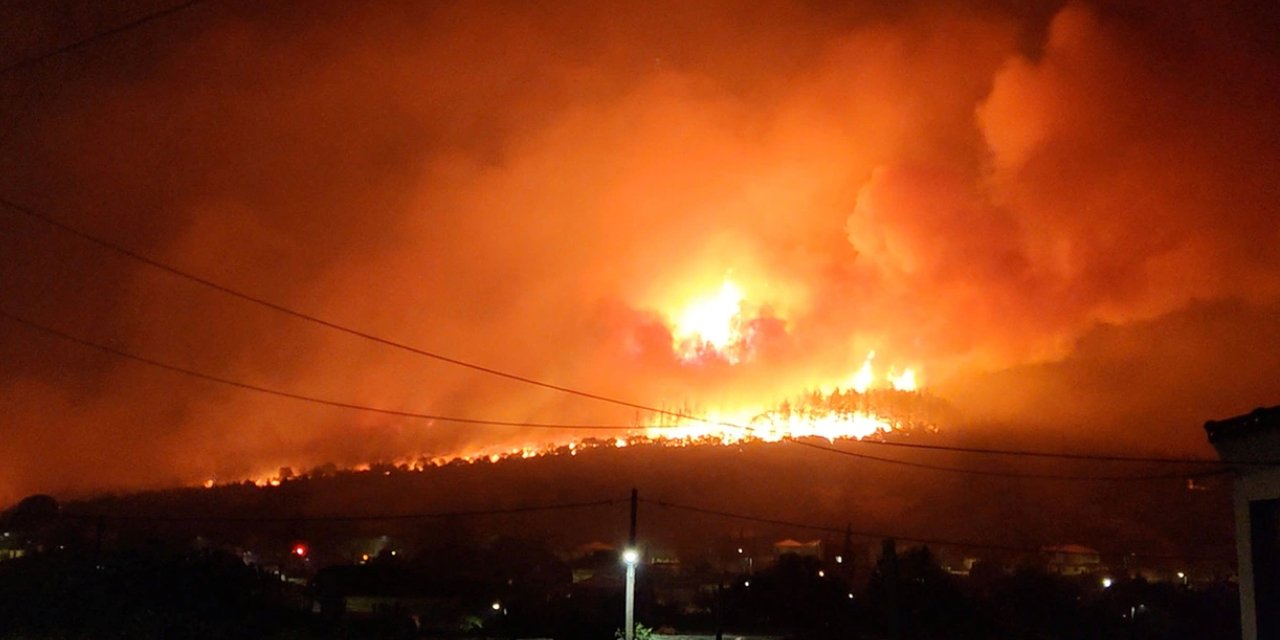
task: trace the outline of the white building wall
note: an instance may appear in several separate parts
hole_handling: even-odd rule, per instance
[[[1234,488],[1234,505],[1241,616],[1243,640],[1258,640],[1256,610],[1254,588],[1254,573],[1252,563],[1252,524],[1250,518],[1250,505],[1252,501],[1280,498],[1280,469],[1271,468],[1243,473],[1237,478]]]

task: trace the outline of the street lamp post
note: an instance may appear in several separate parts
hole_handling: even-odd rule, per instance
[[[628,545],[621,556],[626,566],[626,573],[624,629],[625,640],[634,640],[635,633],[634,618],[635,585],[636,569],[639,558],[639,552],[636,545],[636,533],[638,502],[638,491],[633,487],[630,496],[630,521]]]
[[[634,640],[634,610],[636,567],[639,557],[639,552],[634,548],[627,548],[623,554],[623,559],[626,566],[625,609],[625,640]]]

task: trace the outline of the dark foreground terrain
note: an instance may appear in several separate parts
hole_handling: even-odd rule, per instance
[[[640,490],[637,619],[647,633],[731,633],[803,638],[1032,638],[1210,639],[1239,637],[1226,483],[1217,479],[1071,482],[911,472],[879,462],[827,457],[784,444],[737,447],[597,449],[570,456],[452,465],[420,471],[383,465],[357,473],[325,468],[287,478],[276,487],[240,484],[65,501],[33,496],[5,512],[0,543],[0,638],[361,638],[498,637],[611,638],[622,624],[624,570],[618,555],[626,536],[628,488]],[[1009,463],[991,470],[1116,473],[1115,469],[1023,467]]]

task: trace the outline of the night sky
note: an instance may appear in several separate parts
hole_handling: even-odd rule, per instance
[[[647,405],[715,410],[759,398],[783,398],[853,374],[873,349],[880,371],[913,369],[927,393],[953,405],[956,415],[939,429],[1054,449],[1212,456],[1201,423],[1280,402],[1280,9],[1273,4],[1183,2],[397,2],[208,1],[0,75],[0,198],[213,282],[358,330],[489,367]],[[111,356],[0,317],[0,505],[34,492],[73,495],[255,477],[285,466],[345,465],[568,441],[569,431],[450,425],[320,406],[230,388]],[[354,404],[512,421],[634,423],[637,411],[484,375],[333,331],[197,285],[0,205],[0,311],[96,343],[216,376]],[[0,68],[171,6],[162,1],[27,1],[0,7]],[[734,352],[681,356],[674,318],[728,281],[740,288],[743,335]]]

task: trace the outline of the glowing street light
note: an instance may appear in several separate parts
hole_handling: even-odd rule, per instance
[[[1113,585],[1113,581],[1110,577],[1106,577],[1101,580],[1101,584],[1104,589],[1109,589]]]
[[[639,560],[639,551],[633,547],[627,547],[622,554],[622,559],[626,567],[625,604],[625,640],[634,640],[634,610],[636,567]]]
[[[628,542],[622,554],[622,559],[626,567],[624,634],[624,640],[635,640],[634,606],[636,569],[640,556],[637,545],[638,490],[633,487],[630,493],[630,522]]]
[[[497,611],[501,610],[501,603],[496,601],[491,604],[491,608],[493,611]]]

